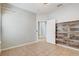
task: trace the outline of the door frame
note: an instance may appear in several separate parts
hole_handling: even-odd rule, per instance
[[[38,22],[46,21],[47,22],[49,20],[36,20],[36,39],[39,40],[38,37]]]

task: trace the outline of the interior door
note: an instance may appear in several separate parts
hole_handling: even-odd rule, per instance
[[[55,20],[53,18],[52,20],[48,20],[47,23],[47,28],[46,32],[47,34],[46,33],[47,41],[48,43],[52,43],[55,44]]]

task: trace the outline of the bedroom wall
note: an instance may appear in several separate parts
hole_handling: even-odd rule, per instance
[[[37,20],[48,20],[49,18],[49,14],[37,14],[36,17]]]
[[[3,49],[15,46],[29,42],[34,41],[36,41],[36,14],[33,13],[22,9],[16,7],[8,4],[3,4],[2,9],[2,49]]]

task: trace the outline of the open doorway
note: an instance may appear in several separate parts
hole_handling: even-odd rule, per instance
[[[38,38],[39,40],[43,40],[46,39],[46,26],[47,22],[45,21],[38,21]]]

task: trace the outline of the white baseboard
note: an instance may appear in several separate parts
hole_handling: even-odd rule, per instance
[[[10,47],[3,49],[0,50],[3,51],[15,48],[24,46],[25,45],[33,44],[38,42],[42,40],[37,40],[35,41],[34,41],[22,44],[15,46]]]
[[[15,48],[21,47],[27,45],[33,44],[38,42],[43,40],[37,40],[35,41],[34,41],[22,44],[16,46],[10,47],[3,49],[0,50],[0,52],[3,51]],[[78,51],[79,51],[79,49],[71,47],[65,45],[59,44],[55,44],[59,46],[60,46],[71,49]],[[49,43],[49,42],[48,41],[48,43]],[[52,44],[52,43],[51,42],[51,44]]]
[[[71,49],[78,51],[79,51],[79,49],[68,46],[60,44],[56,44],[59,46],[60,46]]]

